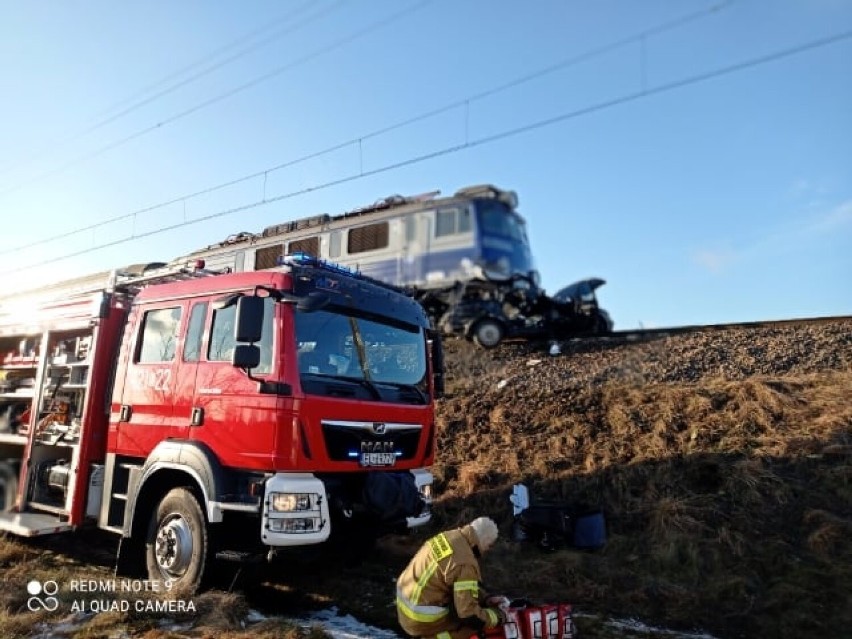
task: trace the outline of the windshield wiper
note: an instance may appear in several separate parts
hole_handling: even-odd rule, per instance
[[[383,401],[381,393],[374,383],[367,379],[335,374],[313,373],[307,373],[320,377],[333,379],[351,383],[358,384],[367,389],[376,400]]]
[[[388,385],[396,388],[402,391],[414,391],[421,403],[425,405],[429,403],[428,396],[416,385],[397,382],[385,381],[378,382],[378,384]]]

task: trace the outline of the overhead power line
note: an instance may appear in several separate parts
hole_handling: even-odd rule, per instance
[[[104,111],[94,123],[76,132],[52,141],[36,151],[24,157],[7,161],[2,168],[3,172],[7,172],[8,168],[40,158],[58,146],[76,141],[93,132],[148,104],[208,75],[283,36],[299,30],[345,4],[341,1],[296,24],[280,28],[281,23],[288,22],[313,5],[310,0],[285,16],[276,19],[271,23],[249,33],[142,89],[132,96],[116,104]],[[223,59],[211,61],[247,42],[236,52]],[[204,68],[181,80],[176,79],[206,64]],[[269,32],[276,27],[272,34],[258,40],[259,36]]]
[[[496,142],[642,99],[667,93],[820,48],[852,38],[852,30],[814,40],[705,72],[645,89],[624,94],[618,97],[548,118],[535,121],[493,134],[373,169],[356,173],[333,180],[317,184],[216,212],[197,218],[169,225],[51,258],[52,262],[68,259],[110,247],[218,218],[358,180],[417,164],[443,156]],[[7,275],[34,268],[40,264],[30,264],[2,272]]]
[[[280,75],[285,72],[351,43],[404,18],[429,4],[432,0],[422,0],[417,3],[352,33],[347,36],[318,49],[291,62],[277,67],[270,71],[194,105],[154,124],[65,163],[56,168],[1,191],[0,196],[14,192],[27,185],[61,173],[71,167],[99,156],[105,153],[167,126],[186,117],[245,91]]]
[[[144,99],[148,95],[188,73],[205,65],[212,65],[189,77],[183,81],[188,82],[230,63],[305,25],[304,21],[294,26],[288,25],[281,29],[281,25],[289,22],[309,8],[317,5],[311,0],[306,2],[284,16],[279,17],[261,27],[243,35],[211,53],[169,74],[158,81],[138,91],[138,92],[101,113],[99,117],[104,118],[111,116],[128,104]],[[211,62],[228,52],[245,44],[238,51],[215,63]],[[335,8],[343,5],[342,1],[336,3]],[[262,35],[273,32],[262,39]],[[326,14],[324,9],[320,14]]]
[[[643,41],[649,37],[675,29],[715,13],[733,4],[733,0],[727,0],[707,8],[660,24],[632,35],[569,57],[493,87],[348,140],[259,171],[180,196],[69,231],[0,251],[0,256],[21,251],[134,217],[163,207],[182,202],[270,174],[346,148],[445,113],[484,99],[589,60],[630,44]]]

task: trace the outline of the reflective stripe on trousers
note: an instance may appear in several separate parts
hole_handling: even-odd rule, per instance
[[[398,588],[396,602],[398,610],[407,617],[415,621],[423,623],[431,623],[445,618],[449,613],[449,609],[441,606],[431,606],[414,604],[407,599],[402,593]]]

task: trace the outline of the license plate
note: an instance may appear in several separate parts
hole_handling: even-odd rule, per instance
[[[391,466],[395,465],[396,457],[395,453],[362,453],[360,457],[360,464],[363,466]]]

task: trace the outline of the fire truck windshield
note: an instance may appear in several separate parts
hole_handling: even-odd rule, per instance
[[[428,390],[425,339],[421,329],[413,327],[409,329],[335,311],[324,310],[309,312],[295,310],[295,321],[300,375],[303,389],[310,394],[333,395],[349,395],[360,398],[407,403],[428,403]],[[346,393],[340,391],[340,382],[350,387]]]

